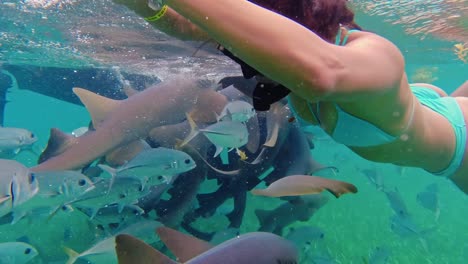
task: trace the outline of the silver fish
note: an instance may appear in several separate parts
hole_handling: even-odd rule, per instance
[[[394,190],[384,190],[384,194],[385,193],[392,208],[397,215],[402,218],[406,218],[410,216],[410,214],[402,197],[400,193],[396,187]]]
[[[309,245],[316,242],[325,240],[324,239],[325,235],[323,230],[317,227],[311,226],[300,226],[302,227],[293,228],[289,228],[289,232],[286,236],[285,238],[295,243],[297,246],[302,247],[306,245]]]
[[[20,264],[27,263],[38,255],[37,251],[34,247],[29,244],[21,242],[8,242],[4,243],[0,243],[0,264]]]
[[[237,121],[222,121],[208,126],[202,129],[197,128],[195,123],[190,116],[186,116],[189,122],[191,127],[191,131],[187,138],[182,142],[181,147],[189,142],[196,136],[200,133],[203,133],[217,148],[214,157],[218,156],[225,148],[231,148],[229,149],[239,148],[247,144],[248,140],[248,130],[245,124],[241,122]]]
[[[148,179],[153,184],[158,184],[158,180],[154,181],[153,176],[164,176],[159,178],[159,183],[169,182],[170,182],[169,176],[173,176],[182,173],[186,172],[196,167],[195,161],[186,153],[182,151],[160,147],[159,148],[155,148],[144,150],[126,164],[116,169],[110,167],[106,165],[100,165],[98,166],[112,175],[111,186],[113,185],[112,181],[117,177],[129,177],[141,180],[143,185]]]
[[[123,210],[125,206],[136,206],[138,199],[148,194],[150,190],[143,190],[140,181],[134,178],[124,177],[116,177],[113,186],[110,190],[110,179],[100,179],[94,183],[95,188],[81,197],[77,200],[71,203],[71,206],[74,206],[91,210],[91,220],[96,215],[100,208],[114,204],[117,204],[119,213]]]
[[[221,113],[217,118],[218,122],[221,121],[233,121],[246,122],[256,114],[255,110],[251,104],[247,102],[239,100],[229,102],[224,108]]]
[[[33,173],[26,167],[17,161],[13,160],[0,159],[0,217],[10,212],[14,208],[22,204],[30,199],[38,193],[39,189],[38,181]]]
[[[42,208],[50,208],[50,215],[59,209],[63,205],[71,203],[85,194],[95,188],[93,182],[86,176],[76,171],[56,171],[52,172],[44,172],[36,173],[35,175],[39,183],[39,190],[37,194],[26,202],[18,206],[13,209],[13,219],[12,224],[16,223],[23,217],[37,209]]]
[[[0,157],[5,158],[12,158],[22,150],[29,149],[33,146],[32,145],[39,139],[30,131],[22,128],[6,127],[0,127]]]
[[[436,222],[439,219],[440,215],[440,203],[438,193],[438,185],[434,183],[429,185],[428,185],[425,190],[418,193],[416,198],[419,204],[434,213]]]

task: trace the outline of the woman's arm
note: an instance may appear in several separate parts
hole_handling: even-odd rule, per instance
[[[155,21],[148,21],[150,24],[159,30],[169,35],[177,38],[183,40],[197,40],[204,41],[209,39],[208,34],[200,29],[199,27],[192,23],[169,7],[165,14],[159,19]],[[114,0],[114,2],[120,4],[124,5],[128,8],[133,11],[138,15],[144,18],[150,17],[154,15],[158,12],[150,8],[147,0]]]
[[[365,96],[371,93],[375,94],[376,89],[386,90],[400,86],[404,72],[404,61],[400,52],[392,43],[371,33],[360,32],[354,34],[367,34],[361,39],[342,47],[328,43],[306,28],[289,19],[244,0],[169,0],[165,2],[172,8],[208,33],[214,39],[237,56],[269,78],[282,84],[304,98],[311,100],[320,98],[349,100],[352,96]]]

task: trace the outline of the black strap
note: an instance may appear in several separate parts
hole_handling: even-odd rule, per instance
[[[268,83],[258,82],[255,88],[252,96],[254,107],[256,111],[266,111],[270,109],[271,104],[275,103],[285,97],[290,93],[289,89],[280,84],[272,83]],[[240,65],[243,75],[245,79],[249,79],[255,76],[262,76],[264,79],[264,76],[254,68],[249,65],[234,55],[229,51],[222,46],[218,46],[218,49],[225,55]]]

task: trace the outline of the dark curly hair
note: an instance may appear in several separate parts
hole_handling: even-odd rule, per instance
[[[341,25],[350,29],[363,29],[354,22],[354,13],[347,5],[348,0],[249,0],[249,1],[262,7],[270,10],[289,18],[311,30],[325,40],[333,40],[341,24]]]

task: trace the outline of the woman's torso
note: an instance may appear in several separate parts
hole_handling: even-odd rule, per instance
[[[413,94],[408,83],[406,76],[403,76],[399,87],[382,94],[378,94],[367,97],[363,100],[348,102],[327,102],[309,103],[295,95],[291,95],[291,101],[295,110],[301,118],[310,123],[321,126],[332,137],[338,121],[338,109],[373,125],[388,135],[395,136],[394,140],[379,145],[369,146],[350,147],[355,153],[368,160],[399,165],[420,167],[432,172],[442,171],[450,163],[455,147],[455,138],[452,126],[445,117],[420,104]],[[371,33],[359,32],[349,37],[348,43]],[[367,135],[358,135],[364,137]]]

